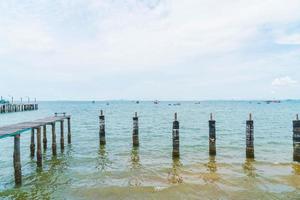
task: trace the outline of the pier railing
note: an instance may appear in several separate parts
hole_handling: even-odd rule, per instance
[[[38,104],[36,103],[19,104],[13,104],[7,103],[5,104],[0,104],[0,114],[4,113],[19,112],[27,111],[38,110]]]

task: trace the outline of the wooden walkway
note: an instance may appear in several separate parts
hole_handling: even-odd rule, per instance
[[[20,104],[11,104],[7,103],[9,104],[0,104],[0,114],[3,113],[20,112],[27,111],[38,110],[38,104],[36,103]]]
[[[0,127],[0,139],[13,136],[17,134],[20,134],[27,131],[32,129],[33,128],[37,128],[46,125],[51,125],[52,123],[62,121],[71,117],[71,116],[64,115],[62,116],[58,116],[48,117],[41,119],[36,120],[28,122],[24,122],[10,125],[6,126]]]
[[[47,125],[51,125],[52,131],[52,152],[53,156],[57,156],[56,143],[56,127],[55,129],[56,122],[60,122],[60,145],[62,152],[64,149],[64,121],[66,118],[68,127],[67,139],[69,144],[71,143],[71,126],[70,122],[71,116],[64,113],[55,113],[55,115],[50,117],[45,118],[32,121],[19,123],[11,125],[0,127],[0,139],[8,137],[14,137],[14,147],[13,160],[15,176],[15,182],[16,186],[20,186],[22,183],[21,157],[20,144],[21,134],[27,131],[31,130],[31,135],[30,154],[33,159],[35,152],[35,146],[36,148],[37,167],[42,168],[42,154],[41,147],[43,142],[44,149],[48,148],[47,147]],[[41,140],[41,130],[43,130],[43,140]],[[35,145],[35,135],[36,137],[37,145]]]

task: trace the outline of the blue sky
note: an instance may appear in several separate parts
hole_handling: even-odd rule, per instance
[[[13,96],[17,99],[26,96],[36,97],[41,100],[72,100],[140,99],[151,100],[155,99],[168,100],[244,99],[279,99],[300,98],[300,0],[223,0],[122,0],[44,0],[38,1],[0,0],[0,61],[1,77],[0,92],[2,96]]]

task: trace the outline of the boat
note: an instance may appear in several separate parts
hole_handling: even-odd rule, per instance
[[[268,103],[266,104],[275,103],[281,103],[281,101],[279,100],[268,100],[264,102]]]
[[[160,101],[156,100],[155,99],[154,104],[158,104],[159,102]]]

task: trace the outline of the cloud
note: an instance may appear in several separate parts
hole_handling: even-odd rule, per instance
[[[293,33],[295,34],[283,35],[279,36],[276,41],[279,44],[295,45],[300,45],[300,33]]]
[[[269,83],[270,79],[285,74],[300,75],[297,69],[300,62],[298,45],[290,49],[283,44],[299,44],[300,0],[291,0],[287,3],[281,0],[260,0],[244,1],[228,0],[224,1],[214,0],[126,0],[122,1],[102,0],[64,0],[22,1],[12,0],[10,1],[0,1],[0,69],[6,69],[9,78],[2,80],[16,93],[22,89],[16,86],[20,83],[29,88],[37,83],[50,85],[58,87],[72,81],[71,86],[63,92],[70,97],[81,95],[76,91],[76,84],[85,90],[85,94],[94,94],[98,87],[105,85],[101,90],[101,97],[109,94],[108,98],[130,97],[132,93],[145,97],[174,97],[184,92],[187,98],[201,96],[216,98],[223,97],[253,95],[257,92],[263,95],[272,87]],[[252,82],[253,92],[245,92],[249,87],[248,82]],[[0,85],[0,91],[5,92],[8,88]],[[171,93],[170,87],[176,88],[177,92]],[[279,77],[274,85],[283,81]],[[130,92],[119,93],[130,88]],[[288,31],[292,28],[293,32]]]
[[[283,77],[275,78],[272,82],[272,86],[279,87],[287,87],[294,86],[298,84],[298,81],[294,80],[288,76]]]

